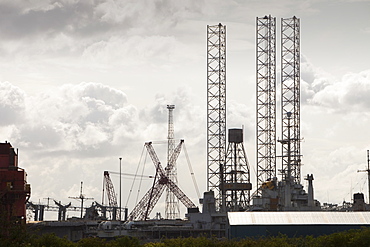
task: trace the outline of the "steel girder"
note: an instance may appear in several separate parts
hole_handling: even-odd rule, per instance
[[[207,25],[207,182],[207,191],[211,190],[214,191],[216,202],[216,207],[219,208],[221,202],[220,183],[221,179],[220,174],[220,165],[224,163],[226,155],[226,26],[220,24],[211,26]]]
[[[295,182],[300,183],[301,179],[301,167],[300,138],[300,19],[295,16],[291,18],[282,18],[281,21],[281,99],[282,109],[281,113],[282,121],[282,180],[291,179]]]
[[[169,186],[167,186],[166,189],[165,213],[166,220],[167,219],[175,219],[180,217],[179,200],[178,202],[177,198],[174,193],[170,190]],[[167,108],[169,112],[168,119],[168,147],[167,162],[170,163],[170,159],[175,148],[174,130],[173,115],[173,111],[176,107],[173,105],[167,105]],[[173,166],[171,170],[166,170],[166,174],[168,178],[176,184],[177,184],[177,171],[176,162],[172,163],[172,167]]]
[[[249,207],[250,203],[250,193],[251,187],[250,180],[250,171],[249,164],[243,143],[229,142],[227,150],[226,162],[225,162],[223,174],[224,179],[223,190],[226,211],[236,211],[245,210]],[[250,185],[250,187],[246,188],[225,188],[225,185]]]
[[[257,195],[260,195],[260,190],[262,183],[275,177],[276,177],[276,17],[266,16],[261,18],[256,18],[256,94],[256,104],[257,108],[256,113],[256,121],[257,161]]]
[[[195,208],[195,205],[185,194],[167,175],[167,171],[171,170],[178,157],[180,153],[183,142],[182,140],[178,145],[173,152],[169,161],[165,169],[161,165],[157,155],[156,154],[151,142],[145,143],[145,146],[156,168],[156,173],[153,185],[146,193],[140,201],[135,207],[130,214],[128,218],[130,221],[137,220],[146,220],[154,207],[163,193],[165,187],[168,187],[172,193],[176,196],[178,200],[184,204],[188,208]]]

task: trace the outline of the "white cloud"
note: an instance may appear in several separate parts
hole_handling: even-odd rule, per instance
[[[336,111],[345,112],[349,111],[362,112],[368,110],[370,107],[370,99],[368,96],[370,93],[370,70],[366,70],[357,74],[353,73],[345,75],[341,81],[324,86],[321,90],[316,93],[312,100],[312,103],[324,106],[332,109]]]
[[[80,181],[84,181],[86,194],[98,200],[103,170],[117,170],[115,158],[124,155],[124,161],[125,171],[133,173],[136,169],[142,147],[145,141],[165,141],[167,137],[167,119],[168,115],[167,104],[175,104],[176,108],[174,113],[175,127],[175,137],[186,139],[190,159],[199,164],[199,157],[204,154],[204,148],[198,148],[205,142],[204,128],[200,127],[205,124],[204,113],[192,104],[193,98],[191,90],[187,88],[181,88],[169,96],[159,95],[155,98],[155,103],[140,111],[128,103],[126,96],[123,92],[102,84],[89,82],[75,85],[68,84],[48,93],[44,92],[34,96],[28,96],[20,89],[8,83],[2,83],[4,95],[10,100],[15,91],[19,105],[24,107],[25,122],[16,123],[13,118],[10,123],[4,123],[5,127],[13,126],[9,135],[5,137],[21,152],[20,165],[29,173],[28,180],[32,185],[33,191],[32,200],[37,200],[41,198],[52,197],[65,203],[69,201],[68,196],[73,196],[71,191],[79,192],[76,186]],[[159,156],[165,165],[165,145],[155,147]],[[196,174],[204,174],[204,165],[193,168]],[[191,185],[185,185],[184,190],[196,192]],[[149,174],[155,173],[150,164],[147,168]],[[180,170],[188,169],[183,160]],[[0,108],[0,114],[5,113],[4,109]]]
[[[43,148],[44,155],[47,155],[47,151],[97,150],[103,145],[108,145],[114,139],[113,135],[116,134],[116,128],[123,124],[134,129],[131,119],[135,119],[136,110],[130,105],[128,105],[126,95],[120,91],[98,83],[81,83],[77,85],[64,85],[57,90],[48,94],[44,93],[39,96],[27,98],[26,115],[27,122],[17,124],[17,131],[14,131],[13,140],[30,149],[34,147]],[[94,155],[93,151],[90,155]],[[126,116],[122,115],[124,112]]]
[[[8,82],[0,82],[0,109],[1,115],[0,122],[0,126],[19,123],[24,120],[25,102],[25,95],[24,91]]]

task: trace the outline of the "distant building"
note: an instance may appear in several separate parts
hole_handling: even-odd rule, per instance
[[[18,167],[18,155],[13,148],[10,143],[6,142],[7,143],[0,143],[0,210],[0,214],[1,220],[5,220],[14,221],[21,223],[25,223],[26,219],[26,202],[30,196],[30,186],[27,182],[27,175],[24,169]]]
[[[291,211],[287,212],[228,212],[229,228],[229,238],[233,239],[234,238],[257,237],[264,236],[277,236],[281,234],[287,235],[288,237],[309,236],[309,235],[316,236],[334,233],[351,229],[359,229],[362,227],[370,227],[370,212],[336,212],[318,211],[314,212],[300,211]]]

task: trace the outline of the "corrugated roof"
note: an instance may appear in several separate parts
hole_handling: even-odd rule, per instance
[[[302,211],[298,212],[294,211],[288,212],[229,212],[228,217],[230,225],[289,225],[294,224],[298,225],[331,224],[343,224],[370,225],[370,212],[328,212],[324,211],[312,212],[308,212]]]

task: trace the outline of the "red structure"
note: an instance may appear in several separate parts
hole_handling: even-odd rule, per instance
[[[6,142],[7,143],[0,143],[0,209],[1,217],[5,220],[18,221],[16,222],[25,223],[26,219],[26,203],[30,196],[30,186],[27,182],[27,175],[24,169],[18,168],[18,155],[15,151],[11,144]]]

